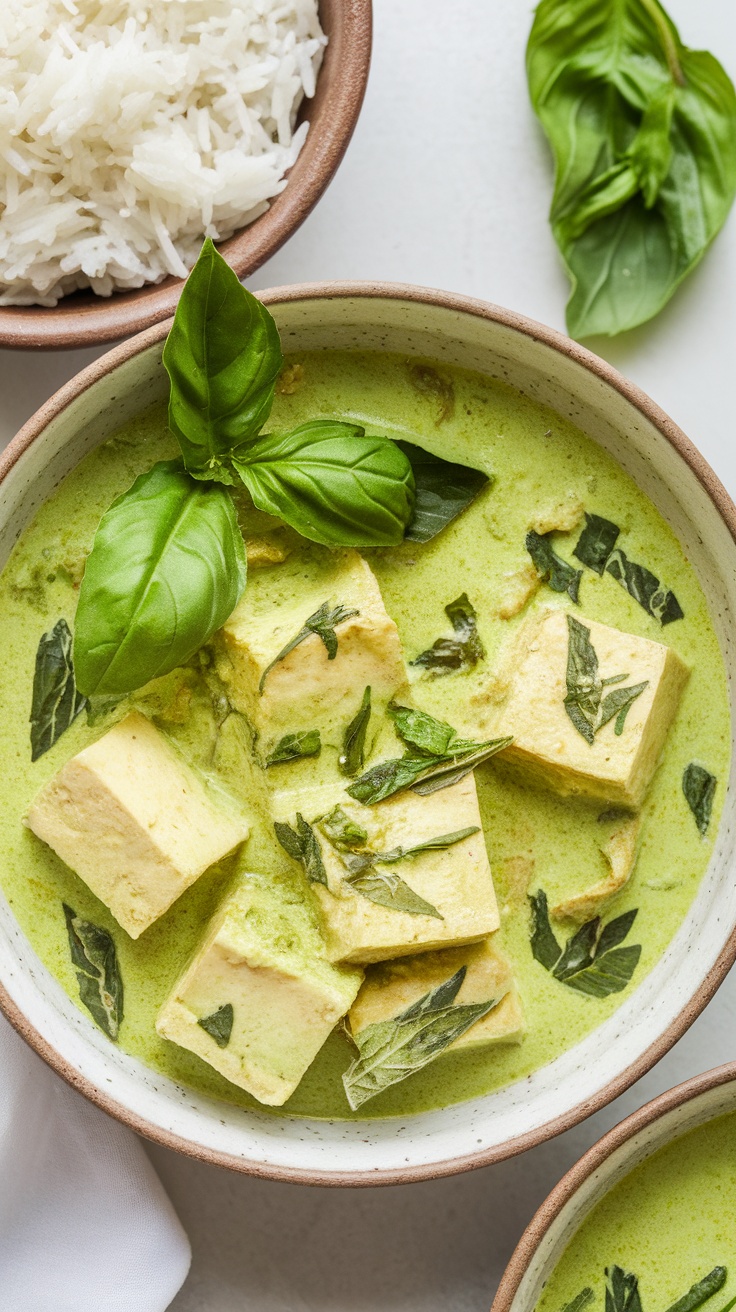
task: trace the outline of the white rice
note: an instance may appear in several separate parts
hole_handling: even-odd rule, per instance
[[[204,234],[220,241],[259,216],[285,185],[284,172],[293,164],[306,137],[307,123],[293,131],[302,96],[312,96],[326,40],[320,28],[316,0],[0,0],[0,305],[56,304],[61,296],[85,286],[106,297],[116,288],[135,288],[171,274],[183,277],[196,259]]]

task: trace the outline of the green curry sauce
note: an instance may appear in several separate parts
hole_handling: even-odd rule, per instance
[[[513,964],[527,1018],[523,1043],[447,1055],[365,1104],[359,1117],[401,1115],[455,1103],[518,1080],[575,1044],[608,1017],[659,959],[693,899],[710,854],[724,791],[718,784],[708,837],[701,837],[681,791],[683,769],[696,759],[722,782],[728,773],[730,734],[725,671],[702,591],[672,531],[644,495],[610,457],[569,423],[500,383],[464,371],[442,369],[454,390],[454,404],[416,385],[404,358],[373,354],[324,352],[300,356],[301,382],[278,393],[268,428],[285,430],[316,416],[352,419],[374,432],[412,439],[440,455],[486,470],[494,480],[465,512],[431,542],[366,552],[409,661],[449,630],[444,606],[465,591],[476,610],[486,658],[468,672],[418,680],[412,687],[415,703],[475,739],[487,738],[483,694],[503,646],[534,607],[571,603],[543,586],[521,615],[503,621],[496,613],[502,576],[529,564],[524,537],[534,513],[571,496],[620,525],[629,551],[675,591],[686,617],[663,628],[611,577],[585,570],[576,614],[671,645],[693,670],[644,807],[640,856],[632,880],[614,902],[612,915],[639,908],[630,941],[642,945],[641,959],[627,991],[599,1000],[563,986],[532,958],[526,893],[544,887],[551,905],[603,877],[601,806],[534,787],[496,757],[476,772],[484,828],[501,914],[500,947]],[[145,467],[177,453],[161,405],[130,423],[98,448],[64,481],[22,536],[0,581],[0,618],[6,651],[0,713],[6,732],[0,853],[0,880],[17,920],[42,960],[80,1007],[61,903],[114,933],[125,989],[125,1015],[118,1040],[123,1049],[173,1078],[248,1108],[259,1104],[193,1055],[156,1035],[154,1019],[231,879],[236,864],[297,885],[299,877],[275,842],[256,769],[239,743],[219,742],[210,717],[194,702],[184,723],[156,721],[216,786],[224,786],[249,812],[253,832],[241,855],[208,872],[135,942],[131,940],[79,878],[21,823],[30,802],[62,764],[109,727],[109,720],[90,725],[82,714],[47,754],[31,764],[28,722],[38,639],[63,615],[73,626],[80,567],[102,513]],[[350,1117],[340,1077],[354,1053],[348,1039],[336,1030],[282,1112],[319,1117]],[[267,590],[280,567],[251,570],[248,586]],[[555,536],[555,549],[570,559],[577,532]],[[291,779],[315,767],[310,761],[276,767]],[[289,561],[315,548],[298,540]]]
[[[716,1267],[726,1267],[727,1279],[718,1292],[704,1303],[705,1309],[721,1312],[736,1294],[736,1115],[725,1115],[687,1132],[643,1161],[602,1198],[572,1238],[545,1287],[536,1312],[559,1312],[585,1288],[591,1288],[594,1297],[586,1304],[590,1312],[603,1312],[605,1301],[605,1268],[614,1264],[637,1277],[643,1312],[664,1312]]]

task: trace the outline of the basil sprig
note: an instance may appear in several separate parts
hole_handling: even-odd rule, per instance
[[[568,329],[573,336],[621,333],[657,314],[701,257],[725,221],[736,192],[736,93],[725,71],[710,53],[688,50],[658,0],[540,0],[526,51],[531,100],[556,157],[556,180],[550,220],[573,285],[567,309]]]
[[[348,608],[339,603],[332,608],[327,600],[312,614],[304,622],[303,626],[291,640],[282,648],[264,670],[259,681],[259,692],[262,693],[267,676],[274,667],[299,645],[312,635],[318,636],[326,648],[328,660],[334,660],[338,650],[337,626],[360,613],[356,608]]]
[[[579,992],[598,998],[604,998],[621,991],[628,985],[638,964],[642,950],[640,945],[620,946],[628,936],[638,912],[634,909],[610,921],[602,928],[600,916],[588,921],[561,947],[550,924],[546,894],[541,890],[529,897],[532,914],[530,942],[533,956],[558,981]]]

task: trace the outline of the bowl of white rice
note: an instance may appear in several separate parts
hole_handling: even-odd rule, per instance
[[[205,235],[213,239],[241,278],[251,275],[302,223],[333,177],[355,128],[367,81],[371,48],[371,0],[4,0],[0,6],[0,346],[20,348],[68,348],[117,340],[170,316]]]

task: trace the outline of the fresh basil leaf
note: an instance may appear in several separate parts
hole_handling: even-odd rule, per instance
[[[332,845],[339,850],[346,850],[362,846],[368,839],[368,832],[350,817],[340,806],[336,805],[330,813],[319,822],[322,831]]]
[[[413,514],[415,499],[414,478],[410,463],[398,444],[384,437],[367,436],[361,426],[329,420],[312,420],[287,433],[263,435],[238,454],[233,463],[258,509],[282,519],[307,539],[329,546],[383,546],[400,543]]]
[[[462,967],[458,972],[394,1018],[368,1026],[353,1037],[359,1054],[342,1076],[348,1101],[352,1110],[356,1110],[367,1100],[426,1066],[501,1001],[498,997],[481,1003],[453,1005],[465,977],[466,968]]]
[[[34,762],[48,751],[88,704],[87,699],[77,691],[72,658],[72,637],[67,621],[61,617],[52,630],[42,635],[38,645],[35,664],[30,722],[31,758]]]
[[[511,736],[481,744],[457,743],[457,755],[454,746],[446,756],[438,757],[408,755],[382,762],[371,768],[347,789],[348,794],[366,805],[374,805],[398,792],[411,789],[420,795],[427,795],[455,784],[474,769],[511,743]]]
[[[407,370],[410,382],[416,391],[436,401],[438,406],[436,422],[437,427],[453,416],[455,404],[455,394],[452,380],[442,375],[432,366],[418,362],[412,362],[407,365]]]
[[[287,822],[274,821],[274,828],[277,840],[290,857],[302,865],[309,882],[322,884],[327,887],[328,882],[319,843],[312,827],[298,812],[296,816],[297,828],[293,829]]]
[[[530,938],[531,949],[534,957],[547,971],[552,971],[561,955],[562,950],[555,936],[550,923],[548,911],[548,903],[546,895],[541,889],[534,895],[530,895],[529,899],[532,915],[532,926]]]
[[[272,407],[275,384],[283,364],[278,329],[268,309],[241,285],[237,276],[207,237],[183,289],[163,352],[163,363],[170,377],[169,424],[179,443],[187,470],[196,478],[234,482],[228,458],[244,449],[265,423]]]
[[[621,529],[611,521],[597,515],[585,512],[586,524],[573,551],[573,555],[589,568],[599,575],[603,575],[608,559],[615,546]]]
[[[437,676],[470,669],[486,656],[485,649],[477,629],[477,613],[464,592],[460,597],[446,606],[445,610],[455,632],[455,638],[438,638],[431,647],[412,660],[410,665],[426,668]]]
[[[63,904],[71,958],[77,976],[80,998],[96,1023],[110,1039],[117,1040],[123,1017],[123,982],[118,963],[114,939],[108,931],[81,918],[67,904]]]
[[[388,709],[397,733],[406,744],[429,756],[441,756],[448,752],[451,743],[457,736],[456,730],[447,723],[437,720],[426,712],[392,703]]]
[[[595,918],[582,925],[578,931],[568,940],[552,972],[555,977],[564,983],[572,976],[585,969],[593,963],[600,924],[600,918]]]
[[[537,8],[527,51],[527,71],[532,102],[557,160],[555,190],[550,217],[553,231],[571,277],[572,293],[567,309],[568,329],[573,336],[624,332],[657,314],[701,257],[725,221],[736,191],[736,92],[722,67],[712,55],[684,48],[675,27],[657,0],[543,0]]]
[[[259,692],[262,693],[266,678],[273,668],[301,643],[313,634],[321,639],[326,649],[329,660],[335,659],[338,648],[338,639],[335,630],[338,625],[359,614],[358,609],[345,607],[341,603],[332,608],[328,602],[324,602],[314,613],[307,618],[302,628],[275,657],[262,673],[259,684]]]
[[[368,726],[371,715],[371,689],[368,685],[364,691],[360,707],[354,718],[347,727],[344,734],[342,751],[338,759],[339,768],[344,775],[351,777],[355,775],[363,768],[365,755],[365,743]]]
[[[531,529],[526,536],[525,545],[539,576],[552,590],[569,595],[574,604],[578,602],[580,581],[582,577],[582,570],[576,570],[559,556],[552,547],[551,534],[541,535]]]
[[[562,1307],[559,1312],[582,1312],[595,1297],[593,1289],[589,1287],[585,1287],[576,1297]]]
[[[686,1294],[668,1308],[666,1312],[694,1312],[718,1292],[725,1285],[727,1278],[727,1269],[723,1266],[717,1266],[689,1289]]]
[[[212,1037],[219,1048],[223,1049],[228,1046],[231,1036],[234,1019],[234,1010],[233,1005],[228,1003],[220,1007],[213,1013],[203,1018],[199,1019],[197,1023]]]
[[[615,548],[611,553],[606,564],[606,571],[623,586],[648,614],[659,620],[662,626],[684,617],[682,609],[674,593],[670,590],[664,588],[654,574],[645,567],[630,560],[620,548]]]
[[[283,736],[276,745],[266,759],[266,767],[274,765],[293,761],[301,758],[318,756],[321,751],[321,739],[319,729],[292,733]]]
[[[416,498],[413,515],[405,531],[405,540],[426,543],[443,530],[468,507],[484,487],[493,483],[488,475],[474,468],[447,461],[411,443],[402,440],[395,443],[409,460],[414,475]]]
[[[569,613],[567,617],[569,635],[566,680],[567,691],[564,701],[565,710],[577,731],[592,745],[597,732],[616,716],[615,732],[618,736],[623,732],[626,716],[632,704],[648,685],[648,681],[615,690],[603,697],[603,687],[618,683],[627,678],[627,674],[616,675],[602,680],[599,676],[598,658],[590,640],[590,630]]]
[[[370,864],[347,875],[345,881],[355,892],[374,903],[393,910],[414,915],[423,915],[441,920],[445,919],[436,907],[421,897],[398,875],[393,872],[375,870],[375,863]]]
[[[636,1276],[625,1272],[617,1264],[606,1270],[607,1281],[605,1303],[606,1312],[642,1312],[641,1303],[638,1287],[638,1280]]]
[[[706,834],[710,823],[712,808],[717,782],[716,777],[703,767],[691,761],[686,768],[683,775],[682,786],[686,800],[695,819],[698,830],[702,836]]]
[[[78,687],[87,696],[125,694],[187,662],[232,613],[245,585],[246,566],[244,546],[231,497],[223,488],[194,482],[174,460],[157,464],[115,501],[100,521],[81,585],[75,626],[74,665]]]

